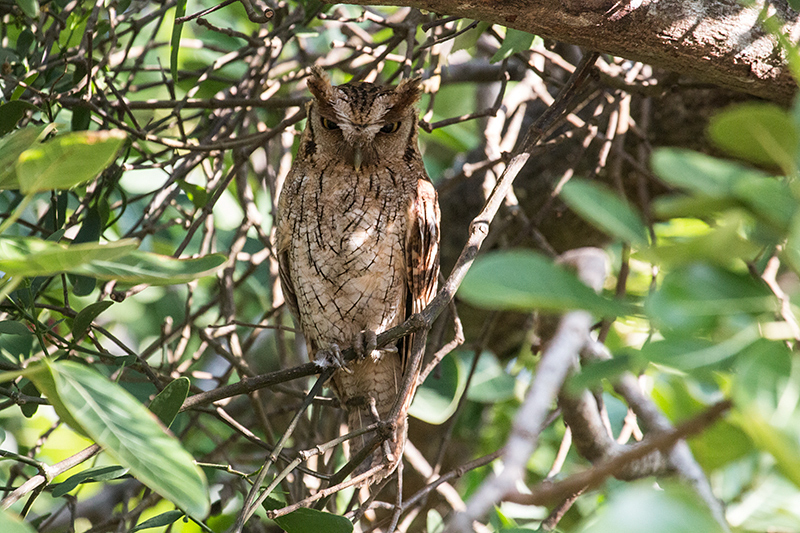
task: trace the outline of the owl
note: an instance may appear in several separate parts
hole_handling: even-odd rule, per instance
[[[338,365],[328,384],[348,413],[348,425],[352,432],[388,416],[403,384],[411,343],[407,337],[397,345],[376,349],[376,335],[404,322],[411,314],[421,311],[435,295],[439,266],[439,234],[440,216],[436,192],[426,173],[418,146],[418,117],[415,105],[421,94],[420,79],[405,80],[394,88],[360,82],[334,86],[322,70],[315,66],[306,84],[313,97],[307,108],[307,120],[296,157],[279,199],[276,243],[281,283],[286,301],[304,335],[310,356],[321,366]],[[369,483],[389,475],[400,461],[406,437],[406,416],[413,394],[404,399],[395,434],[358,467],[353,476],[381,465]],[[372,436],[368,434],[351,439],[351,451],[360,450]],[[347,365],[341,360],[341,350],[352,347],[359,356]]]

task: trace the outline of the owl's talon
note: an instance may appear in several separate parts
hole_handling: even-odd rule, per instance
[[[352,374],[352,370],[348,368],[338,344],[332,343],[328,349],[322,349],[317,351],[315,358],[316,364],[323,369],[326,368],[332,367],[343,370],[347,373]]]
[[[357,335],[353,348],[359,360],[362,360],[372,353],[377,348],[377,336],[375,331],[369,330],[362,330]]]

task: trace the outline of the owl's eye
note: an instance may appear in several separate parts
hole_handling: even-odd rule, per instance
[[[321,117],[321,123],[323,127],[329,130],[335,130],[339,129],[339,125],[337,123],[333,122],[328,119],[324,117]]]
[[[396,132],[399,128],[401,123],[399,122],[395,122],[393,123],[389,123],[383,126],[380,130],[383,133],[392,133]]]

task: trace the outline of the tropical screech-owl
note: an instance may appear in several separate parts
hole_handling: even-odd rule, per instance
[[[276,240],[282,286],[286,301],[304,333],[310,355],[322,366],[340,361],[340,351],[351,346],[361,357],[336,370],[328,383],[348,412],[348,422],[351,432],[387,417],[398,395],[411,344],[408,338],[395,345],[375,350],[375,335],[402,323],[410,314],[421,311],[435,295],[439,268],[439,209],[435,190],[426,173],[418,147],[418,118],[415,106],[421,92],[419,79],[405,80],[394,88],[359,82],[333,87],[324,71],[315,66],[307,83],[313,98],[308,105],[307,121],[296,157],[280,196]],[[391,474],[401,458],[406,436],[406,414],[412,398],[404,399],[395,435],[361,464],[354,475],[382,465],[370,482]],[[370,439],[370,434],[351,440],[351,450],[358,451]]]

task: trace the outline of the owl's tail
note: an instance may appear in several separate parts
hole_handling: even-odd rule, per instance
[[[351,432],[364,428],[380,420],[385,420],[392,410],[402,384],[402,364],[396,350],[377,350],[364,360],[351,363],[349,367],[352,373],[341,370],[334,373],[332,386],[344,407],[348,410],[348,425]],[[389,475],[394,471],[402,458],[407,432],[407,412],[411,399],[403,403],[395,424],[395,431],[355,469],[351,477],[355,477],[377,467],[383,467],[363,482],[372,484]],[[368,445],[376,432],[369,432],[350,439],[351,457]]]

